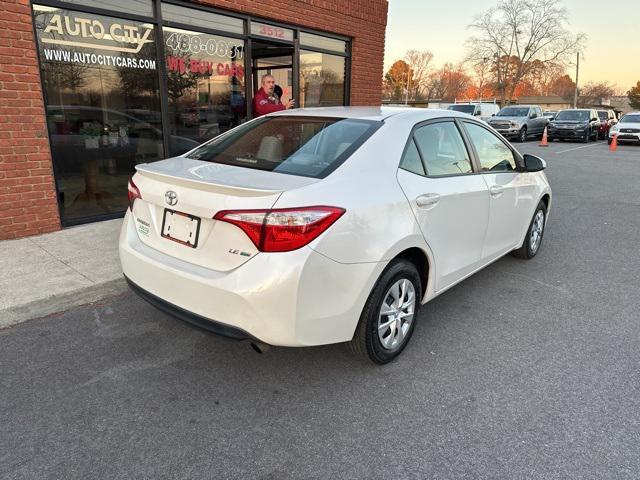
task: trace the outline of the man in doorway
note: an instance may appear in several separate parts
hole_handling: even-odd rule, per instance
[[[282,103],[274,91],[275,85],[275,78],[271,75],[268,74],[261,77],[261,87],[254,97],[253,100],[253,111],[254,117],[258,117],[270,113],[287,109],[293,108],[294,104],[294,100],[292,99],[285,104]]]

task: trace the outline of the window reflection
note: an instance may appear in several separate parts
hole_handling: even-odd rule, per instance
[[[345,61],[344,57],[315,52],[301,50],[300,55],[300,103],[302,107],[333,106],[344,106]]]
[[[245,74],[244,69],[244,42],[240,40],[174,28],[164,26],[163,31],[165,52],[167,65],[167,76],[170,129],[173,135],[201,143],[241,123],[246,115],[246,105],[244,93]],[[178,155],[190,149],[174,143],[171,147],[171,155]]]
[[[127,181],[137,163],[153,161],[163,157],[161,124],[156,66],[156,55],[152,24],[34,5],[34,14],[46,104],[46,113],[54,167],[59,193],[63,224],[76,223],[86,218],[123,212],[127,206]],[[92,25],[92,29],[82,30],[88,21]]]

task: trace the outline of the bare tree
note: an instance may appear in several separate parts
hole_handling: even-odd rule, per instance
[[[580,50],[586,38],[585,34],[572,34],[566,27],[568,22],[566,9],[562,5],[561,0],[500,0],[498,5],[479,15],[469,27],[477,33],[468,40],[468,58],[483,59],[495,59],[497,74],[497,88],[504,106],[506,100],[511,98],[518,85],[529,73],[536,61],[542,64],[552,63],[567,65],[577,50]]]
[[[428,79],[431,68],[431,63],[433,59],[433,53],[429,51],[408,50],[405,55],[405,60],[411,71],[411,78],[413,83],[409,87],[409,95],[416,99],[420,98],[427,88]]]
[[[606,81],[602,82],[596,83],[591,82],[586,84],[583,88],[580,89],[580,95],[578,99],[578,107],[589,107],[601,104],[603,100],[615,95],[619,92],[619,88],[615,85],[613,85]]]
[[[464,97],[468,89],[471,85],[471,78],[466,74],[463,65],[454,65],[450,63],[446,63],[442,68],[429,75],[427,86],[428,99],[437,98],[441,100],[453,101]]]

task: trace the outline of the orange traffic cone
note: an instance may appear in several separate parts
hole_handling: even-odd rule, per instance
[[[544,147],[548,146],[547,127],[545,127],[541,141],[540,146],[544,146]]]
[[[618,134],[616,132],[613,137],[612,141],[609,146],[609,150],[613,152],[617,150],[617,138]]]

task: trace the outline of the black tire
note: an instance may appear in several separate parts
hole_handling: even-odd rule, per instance
[[[518,258],[525,259],[531,259],[539,252],[543,239],[547,216],[545,203],[541,201],[538,205],[535,211],[526,234],[525,239],[521,247],[511,252],[512,255]],[[543,215],[542,230],[539,235],[539,239],[535,245],[532,239],[532,232],[539,212],[542,212]]]
[[[590,131],[586,131],[584,137],[580,140],[584,143],[588,143],[590,139]]]
[[[599,137],[599,135],[598,130],[594,130],[593,134],[593,138],[591,139],[595,142],[598,141]]]
[[[527,128],[523,126],[519,133],[517,138],[518,142],[522,143],[526,142],[527,138]]]
[[[385,364],[391,361],[401,353],[409,342],[415,328],[423,293],[419,273],[414,264],[404,259],[396,259],[390,263],[381,275],[371,292],[364,307],[353,338],[348,344],[351,352],[376,364]],[[378,322],[380,315],[380,311],[389,291],[394,284],[403,279],[409,280],[413,286],[415,294],[415,300],[412,320],[402,342],[391,350],[383,346],[378,334]]]

